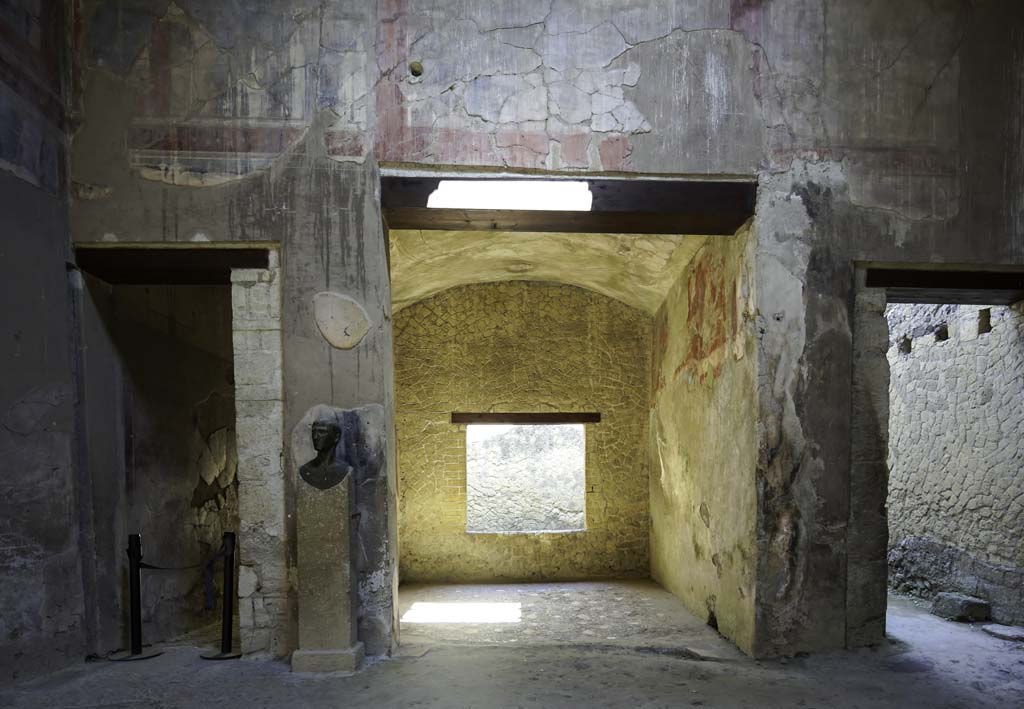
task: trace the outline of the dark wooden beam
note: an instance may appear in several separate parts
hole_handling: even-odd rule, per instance
[[[688,213],[551,211],[439,209],[426,208],[391,208],[384,212],[387,227],[391,229],[406,229],[460,231],[655,234],[680,234],[732,236],[750,216],[741,212],[718,212],[704,211]]]
[[[868,268],[866,276],[866,286],[872,288],[886,288],[888,302],[897,303],[945,304],[994,305],[1008,305],[1024,300],[1024,271],[998,271],[934,270],[886,268]]]
[[[383,177],[381,181],[381,202],[386,225],[392,229],[564,232],[583,233],[632,233],[732,235],[753,215],[756,197],[756,185],[752,182],[696,180],[644,180],[580,179],[588,184],[594,200],[590,211],[431,209],[426,206],[428,198],[444,177]],[[450,179],[481,181],[504,181],[524,178],[460,177]]]
[[[451,424],[519,424],[524,425],[598,423],[602,420],[599,412],[530,412],[508,413],[480,412],[476,413],[455,412],[451,414]]]
[[[76,264],[79,269],[108,283],[127,285],[229,285],[231,269],[240,268],[264,269],[268,267],[269,258],[267,249],[247,248],[101,248],[77,247],[76,252]]]

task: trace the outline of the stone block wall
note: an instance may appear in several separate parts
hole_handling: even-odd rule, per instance
[[[997,621],[1024,623],[1024,479],[1024,310],[1020,307],[890,305],[886,311],[890,332],[888,358],[891,370],[890,398],[889,485],[890,582],[894,588],[928,597],[940,591],[960,591],[990,600]]]
[[[648,470],[646,445],[650,317],[619,302],[580,288],[535,282],[506,282],[453,288],[396,313],[395,379],[399,477],[400,571],[401,581],[474,581],[644,577],[648,576]],[[466,491],[466,429],[448,422],[452,411],[599,411],[603,421],[586,426],[586,530],[572,533],[467,534]]]
[[[238,466],[240,518],[239,545],[240,563],[238,584],[241,648],[244,653],[268,653],[276,657],[285,656],[294,646],[294,611],[289,578],[283,456],[283,409],[280,275],[276,251],[270,251],[270,269],[237,269],[232,272],[233,339],[236,392],[236,423],[239,457]]]

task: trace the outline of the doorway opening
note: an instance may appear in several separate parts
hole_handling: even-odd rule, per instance
[[[144,641],[148,644],[176,640],[215,645],[220,636],[221,572],[214,572],[212,594],[206,587],[203,565],[220,551],[225,532],[242,532],[240,467],[245,467],[246,422],[238,416],[253,398],[265,397],[272,388],[251,366],[246,336],[261,332],[246,328],[246,314],[261,315],[239,304],[231,273],[266,273],[272,261],[266,249],[156,248],[105,246],[79,247],[76,258],[82,276],[78,305],[84,436],[80,454],[84,473],[80,503],[97,564],[86,566],[86,603],[96,608],[91,644],[100,656],[127,646],[128,582],[124,552],[129,534],[141,534],[144,564],[155,566],[142,571],[141,602]],[[246,612],[243,604],[235,604],[234,639],[239,639],[239,616]],[[238,594],[246,581],[235,557]],[[262,368],[280,382],[280,367]]]
[[[909,605],[917,604],[948,620],[989,620],[1008,625],[1024,624],[1024,561],[1019,540],[1024,532],[1024,475],[1024,304],[1024,274],[1015,271],[929,270],[903,267],[867,268],[865,286],[858,298],[874,302],[872,317],[880,327],[860,327],[856,335],[862,384],[875,389],[870,396],[884,408],[886,428],[879,437],[887,474],[886,498],[882,502],[881,528],[874,538],[887,541],[882,572],[888,577],[890,633],[899,636],[911,615]],[[871,347],[872,332],[880,333],[884,342]]]
[[[463,203],[441,177],[383,177],[382,198],[390,261],[394,340],[399,509],[399,606],[403,644],[495,639],[501,642],[655,642],[632,629],[625,616],[674,604],[680,636],[667,632],[661,640],[678,644],[721,640],[714,628],[745,649],[752,644],[756,491],[748,475],[756,456],[753,254],[749,225],[755,185],[742,182],[578,179],[563,204],[511,203],[503,178],[457,179],[484,185],[504,203]],[[535,420],[474,421],[465,412]],[[564,417],[591,416],[575,424]]]

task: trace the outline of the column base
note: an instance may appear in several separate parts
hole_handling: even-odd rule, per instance
[[[323,673],[332,672],[353,672],[359,669],[364,657],[363,643],[357,642],[352,647],[345,649],[309,650],[298,649],[293,652],[291,658],[291,668],[293,672]]]

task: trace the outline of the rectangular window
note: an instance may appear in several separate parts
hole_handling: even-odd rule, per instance
[[[580,532],[585,529],[585,430],[583,424],[520,425],[471,424],[467,426],[467,531],[479,533]]]

